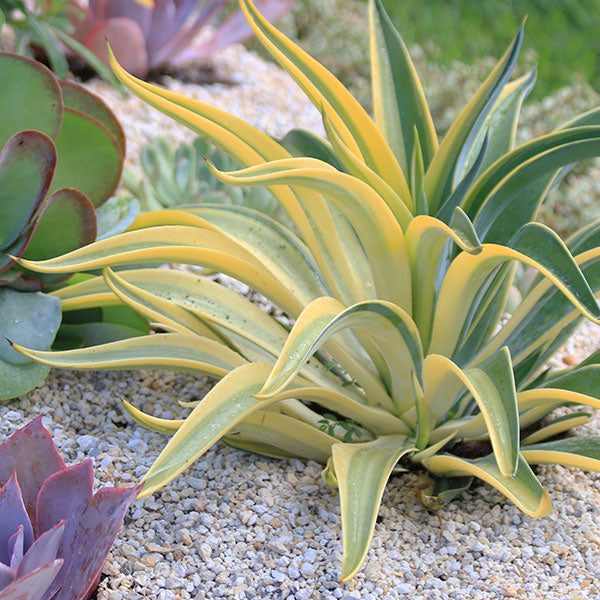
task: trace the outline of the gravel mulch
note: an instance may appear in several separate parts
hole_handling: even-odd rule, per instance
[[[502,598],[578,600],[600,598],[600,475],[559,467],[541,467],[538,472],[556,507],[551,516],[538,520],[527,517],[491,487],[481,484],[441,511],[443,526],[416,502],[417,475],[410,473],[393,479],[386,488],[372,546],[363,569],[349,585],[340,585],[341,539],[338,495],[320,480],[320,466],[313,462],[277,461],[249,455],[218,444],[183,474],[153,497],[135,502],[106,564],[97,596],[100,600],[260,598],[307,600],[313,598],[356,600],[429,599],[491,599]],[[40,387],[23,398],[0,405],[0,434],[7,435],[41,412],[68,464],[94,456],[98,485],[131,485],[148,469],[168,438],[145,430],[125,418],[119,404],[121,396],[156,416],[173,417],[183,414],[176,400],[201,399],[210,383],[205,379],[171,372],[121,372],[91,373],[54,371]],[[282,135],[292,125],[321,131],[319,116],[288,77],[276,67],[239,48],[231,48],[217,57],[216,68],[239,85],[192,86],[169,80],[169,87],[225,108],[274,135]],[[194,135],[132,97],[124,99],[100,81],[88,86],[106,99],[121,119],[128,137],[130,165],[137,160],[140,145],[160,134],[176,140],[190,140]],[[599,328],[585,326],[556,359],[555,366],[572,364],[600,346]],[[596,416],[580,432],[600,432],[600,418]]]

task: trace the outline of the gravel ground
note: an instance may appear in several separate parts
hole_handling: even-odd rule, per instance
[[[539,468],[540,476],[556,507],[550,517],[536,521],[524,515],[495,490],[482,484],[442,510],[443,527],[415,501],[416,475],[407,474],[392,480],[387,486],[368,559],[358,576],[348,585],[338,583],[342,547],[337,494],[320,480],[320,465],[293,460],[285,462],[249,455],[218,444],[175,481],[151,498],[135,502],[107,562],[97,596],[99,600],[261,598],[373,600],[378,599],[480,599],[505,598],[574,600],[600,598],[600,533],[600,476],[560,467]],[[0,434],[7,435],[41,412],[68,464],[94,455],[98,485],[131,485],[146,471],[168,439],[128,422],[120,407],[120,396],[156,416],[175,417],[182,413],[175,400],[201,399],[210,382],[187,374],[149,372],[89,373],[54,371],[40,387],[25,397],[0,406]],[[239,85],[185,86],[185,93],[231,111],[274,135],[281,135],[293,124],[320,131],[319,116],[284,73],[242,49],[233,47],[218,57],[216,67]],[[130,96],[124,101],[107,85],[95,81],[89,86],[108,100],[124,124],[128,139],[130,165],[136,161],[140,145],[159,133],[180,140],[191,140],[192,134]],[[567,346],[554,364],[571,364],[600,346],[599,328],[585,326]],[[580,431],[600,432],[600,421],[597,415]],[[170,88],[182,90],[182,84],[169,80]]]

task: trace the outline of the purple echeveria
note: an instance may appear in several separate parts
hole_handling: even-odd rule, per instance
[[[0,600],[81,600],[89,597],[97,585],[106,556],[121,526],[125,511],[140,491],[142,486],[126,488],[104,488],[93,494],[93,468],[91,459],[68,468],[62,460],[48,431],[43,427],[41,417],[38,417],[16,432],[0,446]]]
[[[226,6],[228,0],[154,0],[153,7],[144,6],[137,0],[69,0],[77,8],[71,20],[74,28],[73,37],[107,64],[106,40],[110,42],[112,49],[121,65],[132,74],[143,77],[151,70],[177,66],[187,62],[203,60],[215,51],[231,43],[244,42],[252,36],[253,32],[240,10],[235,11],[209,35],[200,40],[197,35],[208,25],[214,25]],[[256,7],[266,19],[274,22],[292,9],[293,0],[255,0]]]

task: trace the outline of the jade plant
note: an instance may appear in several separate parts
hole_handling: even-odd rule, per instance
[[[47,375],[48,370],[14,352],[4,340],[4,336],[41,349],[49,348],[61,323],[60,301],[38,292],[67,279],[70,275],[46,276],[21,268],[9,255],[34,259],[50,258],[93,242],[98,234],[96,210],[108,200],[119,183],[124,157],[125,141],[120,124],[104,103],[79,85],[58,79],[46,67],[26,57],[0,52],[0,111],[3,116],[0,125],[0,278],[0,400],[16,396],[32,388]]]
[[[563,371],[551,371],[544,365],[586,317],[600,323],[600,223],[592,223],[565,242],[534,218],[547,192],[572,163],[600,154],[600,108],[582,115],[552,133],[515,147],[515,134],[521,104],[534,83],[535,71],[511,81],[523,37],[523,29],[440,142],[416,72],[402,40],[378,0],[369,0],[374,121],[337,79],[264,19],[250,0],[239,2],[260,41],[290,74],[322,113],[327,140],[296,131],[296,148],[303,147],[306,155],[293,157],[284,146],[231,114],[136,79],[112,61],[117,76],[134,94],[207,138],[244,167],[234,172],[211,171],[222,182],[242,186],[266,186],[287,212],[298,234],[263,214],[241,206],[209,205],[141,214],[126,233],[48,261],[21,260],[22,265],[47,273],[104,267],[104,275],[56,293],[66,311],[86,306],[129,305],[170,333],[59,353],[18,349],[41,363],[74,369],[175,368],[207,374],[221,379],[201,401],[182,404],[193,409],[183,420],[169,420],[148,415],[126,402],[125,407],[140,424],[173,435],[144,478],[143,496],[150,495],[180,474],[220,438],[232,446],[273,457],[301,457],[323,462],[325,482],[339,489],[343,538],[342,581],[352,578],[365,559],[385,485],[390,475],[414,468],[428,478],[421,495],[424,505],[435,510],[467,488],[476,476],[496,488],[528,515],[541,518],[551,511],[551,499],[530,465],[554,463],[600,471],[600,436],[560,437],[590,418],[584,411],[553,417],[556,408],[577,405],[600,407],[600,352]],[[229,289],[190,273],[142,268],[116,273],[111,267],[159,259],[200,265],[240,279],[288,314],[290,329]],[[538,271],[520,303],[507,318],[505,308],[517,262]]]
[[[87,600],[98,585],[103,564],[121,526],[125,512],[142,486],[123,488],[105,487],[93,494],[94,476],[92,459],[67,467],[63,461],[48,431],[44,427],[40,416],[17,431],[0,446],[0,512],[2,519],[0,526],[0,599],[5,600]]]
[[[235,165],[229,157],[199,136],[190,144],[182,144],[175,149],[167,138],[158,138],[143,147],[140,156],[140,161],[143,172],[141,176],[127,166],[124,171],[122,184],[140,203],[140,209],[146,211],[205,203],[234,204],[247,206],[273,215],[277,207],[277,203],[271,194],[262,188],[240,188],[224,184],[213,175],[206,161],[219,166],[220,170],[232,170]]]

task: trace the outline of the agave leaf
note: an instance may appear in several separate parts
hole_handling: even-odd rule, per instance
[[[371,65],[375,122],[384,135],[405,173],[411,173],[413,148],[417,138],[420,143],[425,170],[438,148],[437,136],[421,84],[405,44],[386,13],[381,0],[369,0],[369,14],[371,49]]]
[[[9,82],[20,82],[20,85],[5,85],[0,99],[0,113],[3,117],[0,124],[0,146],[4,146],[10,137],[18,132],[26,130],[36,130],[45,134],[51,138],[55,138],[61,128],[63,105],[61,92],[56,78],[51,71],[40,63],[24,56],[7,53],[1,53],[0,58],[0,81]]]
[[[426,173],[427,193],[431,213],[435,214],[443,198],[448,196],[456,186],[462,177],[467,157],[489,113],[514,69],[521,45],[523,36],[522,26],[517,35],[501,59],[473,98],[461,113],[445,136]]]
[[[430,352],[451,357],[455,351],[459,335],[473,301],[481,286],[496,267],[508,260],[518,260],[533,267],[554,283],[560,290],[581,312],[594,321],[598,320],[599,310],[595,297],[577,264],[560,238],[550,229],[540,224],[530,223],[519,230],[512,239],[509,247],[492,244],[484,244],[482,252],[476,256],[464,252],[454,260],[447,273],[441,288],[434,319]]]
[[[105,268],[103,272],[104,278],[108,286],[120,300],[131,307],[151,321],[160,323],[169,326],[173,331],[188,334],[193,334],[224,342],[224,338],[217,333],[206,321],[173,302],[159,297],[140,288],[132,285],[117,275],[110,268]]]
[[[518,168],[553,150],[569,144],[588,140],[597,137],[598,131],[598,122],[591,125],[579,125],[556,131],[546,135],[539,137],[516,148],[499,159],[484,171],[468,192],[463,203],[463,208],[471,218],[474,218],[484,202],[501,183]]]
[[[286,133],[286,135],[278,141],[293,157],[308,157],[318,159],[331,165],[339,171],[344,171],[344,168],[329,142],[319,136],[308,130],[300,129],[292,129]]]
[[[9,139],[0,154],[0,189],[2,189],[2,203],[0,215],[0,248],[6,249],[21,236],[45,197],[51,182],[54,168],[56,164],[56,149],[51,139],[43,133],[36,131],[21,131]],[[33,227],[25,233],[25,247],[33,232]],[[0,66],[2,61],[0,55]]]
[[[285,159],[234,172],[224,173],[214,171],[218,178],[224,182],[236,185],[271,185],[280,183],[302,186],[324,194],[342,210],[356,230],[364,247],[374,274],[378,297],[396,302],[403,309],[410,310],[410,287],[405,282],[410,280],[410,270],[402,230],[388,207],[380,196],[371,188],[362,182],[346,174],[335,171],[330,166],[313,159]],[[390,281],[389,274],[390,270],[397,275]],[[382,259],[387,256],[388,261]]]
[[[513,170],[494,190],[486,199],[481,206],[474,221],[479,235],[485,242],[506,243],[518,227],[526,224],[534,218],[540,203],[557,170],[564,166],[600,155],[600,128],[590,128],[595,130],[593,137],[565,144],[538,155]]]
[[[201,134],[243,166],[249,166],[262,163],[267,160],[276,160],[290,157],[289,153],[273,139],[241,120],[211,106],[162,89],[134,78],[119,66],[113,55],[109,52],[111,66],[122,83],[147,103]],[[349,260],[338,235],[332,235],[336,230],[336,225],[325,202],[316,194],[303,190],[301,194],[304,204],[300,204],[300,198],[288,186],[276,186],[268,189],[289,214],[315,258],[328,284],[336,294],[350,303],[364,299],[362,271],[357,273],[355,264],[357,253],[353,253],[354,261]]]
[[[166,419],[153,416],[145,413],[134,406],[125,400],[123,400],[122,403],[125,410],[132,418],[136,422],[148,429],[159,433],[172,434],[176,432],[181,427],[185,421],[184,419]]]
[[[65,106],[79,111],[93,118],[104,126],[110,133],[117,142],[123,155],[126,155],[126,141],[122,126],[108,106],[97,95],[93,94],[82,86],[70,81],[59,80],[59,82]]]
[[[113,194],[120,180],[123,160],[123,154],[118,143],[108,130],[95,119],[78,110],[66,107],[64,113],[63,123],[56,142],[58,157],[55,174],[52,182],[51,191],[66,187],[72,187],[84,192],[95,206],[99,206]]]
[[[461,370],[451,361],[443,356],[430,354],[424,361],[423,379],[432,424],[449,410],[463,386],[467,388],[477,403],[486,426],[498,465],[500,472],[506,477],[511,477],[516,473],[518,461],[519,435],[519,415],[517,407],[517,398],[509,353],[507,348],[503,348],[475,368]]]
[[[145,497],[162,487],[184,470],[222,436],[239,422],[257,410],[264,408],[276,399],[258,401],[255,397],[273,366],[267,363],[251,363],[235,369],[220,381],[203,399],[187,418],[184,423],[170,440],[142,480],[145,484],[141,496]]]
[[[115,237],[106,239],[69,253],[61,257],[44,261],[34,261],[20,260],[22,266],[44,272],[60,273],[133,263],[147,263],[156,260],[200,265],[216,271],[225,273],[246,283],[266,296],[292,316],[300,313],[303,307],[302,303],[265,269],[263,265],[254,256],[228,237],[218,232],[196,227],[172,226],[166,226],[127,232]]]
[[[484,171],[493,163],[504,156],[513,149],[515,140],[519,115],[523,101],[528,95],[534,86],[537,76],[536,68],[519,78],[506,84],[490,113],[486,123],[472,149],[466,165],[467,170],[475,158],[484,138],[483,132],[487,130],[487,134],[489,142],[487,151],[481,167]]]
[[[296,419],[276,412],[263,410],[255,412],[236,424],[226,435],[229,440],[235,440],[236,435],[241,434],[245,440],[266,444],[293,455],[323,463],[331,456],[331,448],[338,440],[314,427]]]
[[[521,453],[523,457],[529,464],[558,464],[568,466],[573,466],[587,470],[600,471],[600,436],[577,436],[569,438],[526,446]]]
[[[323,106],[330,107],[333,124],[340,133],[345,144],[358,156],[363,157],[366,163],[404,197],[410,196],[406,180],[398,163],[381,132],[375,125],[363,108],[341,83],[317,61],[307,54],[277,30],[260,15],[250,0],[240,0],[241,7],[259,39],[283,68],[289,72],[317,108]]]
[[[539,429],[521,441],[521,447],[532,445],[565,432],[574,427],[586,424],[589,421],[591,414],[582,412],[577,412],[568,414],[557,418],[547,425]],[[533,463],[525,457],[524,457],[531,465]]]
[[[332,449],[333,463],[340,493],[344,552],[341,579],[342,583],[349,580],[358,570],[364,561],[373,532],[376,518],[385,485],[397,461],[407,453],[417,450],[404,435],[382,436],[374,441],[362,444],[335,444]]]
[[[382,350],[391,373],[391,395],[395,405],[390,406],[388,399],[380,393],[376,396],[370,394],[366,387],[368,402],[375,406],[383,406],[394,413],[414,404],[410,372],[415,372],[420,379],[423,357],[418,331],[409,316],[395,305],[381,301],[375,301],[360,303],[346,309],[338,302],[331,298],[321,298],[308,305],[299,318],[291,332],[273,370],[258,397],[270,397],[282,391],[300,369],[304,361],[330,337],[338,331],[352,327],[358,327],[364,330]]]
[[[428,344],[436,297],[436,282],[438,267],[442,254],[447,247],[448,238],[466,252],[473,254],[481,253],[482,247],[470,221],[460,208],[457,208],[450,226],[435,218],[423,215],[415,217],[411,222],[406,234],[406,240],[411,266],[411,277],[413,284],[413,317],[417,325],[424,344]]]
[[[386,203],[395,216],[402,228],[406,229],[412,217],[413,203],[411,196],[401,196],[381,177],[354,154],[344,143],[341,137],[336,130],[327,110],[324,106],[322,115],[324,128],[336,154],[342,161],[345,169],[337,169],[349,173],[360,179],[372,187]]]
[[[61,321],[61,315],[60,300],[39,292],[33,293],[22,293],[6,288],[0,288],[0,353],[0,359],[16,365],[22,365],[30,361],[11,348],[8,340],[18,342],[39,350],[45,350],[51,346]],[[4,388],[5,381],[1,381]]]
[[[145,369],[162,368],[196,372],[215,377],[222,377],[233,369],[245,363],[244,359],[235,352],[212,340],[201,338],[201,345],[197,336],[175,333],[170,333],[157,336],[143,336],[115,342],[92,348],[86,348],[57,352],[44,352],[27,349],[16,344],[12,346],[26,356],[47,365],[75,369]]]
[[[446,477],[467,476],[475,476],[485,481],[506,496],[528,515],[534,517],[541,517],[546,516],[550,513],[552,506],[549,496],[535,476],[526,461],[520,456],[515,477],[505,477],[499,470],[493,454],[479,459],[469,460],[450,455],[436,455],[424,461],[424,466],[438,476]]]

